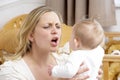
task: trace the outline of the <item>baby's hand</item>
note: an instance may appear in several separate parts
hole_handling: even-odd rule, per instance
[[[49,65],[48,68],[48,74],[51,76],[52,75],[52,71],[53,65]]]

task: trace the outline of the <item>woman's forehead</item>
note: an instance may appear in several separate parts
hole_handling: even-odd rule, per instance
[[[39,22],[46,22],[53,23],[51,22],[61,23],[59,18],[57,14],[54,12],[47,12],[41,16]]]

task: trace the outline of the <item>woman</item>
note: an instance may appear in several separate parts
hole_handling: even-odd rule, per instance
[[[48,71],[48,65],[51,64],[56,64],[56,62],[54,58],[51,54],[52,52],[56,52],[57,49],[59,45],[61,34],[61,28],[62,20],[58,13],[54,11],[50,8],[43,6],[42,6],[35,9],[29,13],[22,26],[19,33],[19,46],[15,55],[11,60],[6,62],[2,65],[0,67],[0,80],[63,80],[63,79],[59,79],[49,76]],[[80,69],[74,78],[70,79],[64,79],[65,80],[76,80],[74,79],[81,80],[86,79],[90,76],[82,76],[82,77],[77,79],[77,75],[81,73],[85,72],[89,69],[87,68],[83,68],[81,69]]]

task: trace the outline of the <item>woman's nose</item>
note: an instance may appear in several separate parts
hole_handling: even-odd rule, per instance
[[[52,33],[53,34],[57,34],[57,29],[58,28],[54,27],[53,26],[51,34]]]

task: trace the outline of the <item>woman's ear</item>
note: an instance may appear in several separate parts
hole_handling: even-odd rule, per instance
[[[32,42],[33,42],[34,38],[33,34],[34,36],[33,32],[28,35],[28,39]]]

